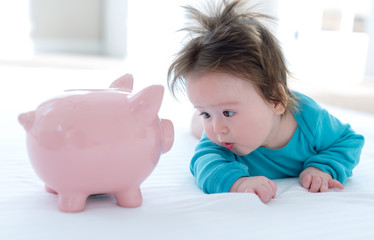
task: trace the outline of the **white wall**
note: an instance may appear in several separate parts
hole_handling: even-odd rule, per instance
[[[21,1],[7,0],[0,0],[0,59],[9,58],[16,58],[27,55],[32,55],[33,49],[32,42],[29,35],[30,33],[29,10],[29,1]]]
[[[143,71],[154,71],[166,76],[168,65],[180,48],[186,32],[177,32],[186,25],[185,10],[181,7],[187,5],[198,6],[205,6],[208,0],[164,0],[160,1],[150,0],[129,0],[128,3],[128,39],[128,56],[131,67],[147,69]],[[277,0],[253,0],[249,2],[252,4],[260,3],[257,10],[272,15],[276,15],[277,11],[276,4]]]
[[[36,52],[71,52],[93,54],[100,52],[102,34],[101,23],[102,16],[101,11],[101,0],[31,0],[30,8],[32,27],[31,36],[33,40]]]
[[[368,48],[368,52],[366,64],[365,75],[371,78],[374,78],[374,1],[371,1],[370,16],[371,16],[368,27],[369,43]]]
[[[354,21],[356,14],[360,14],[366,19],[373,18],[373,14],[369,15],[366,8],[368,1],[364,1],[344,0],[346,1],[332,0],[310,0],[306,1],[292,0],[279,0],[280,20],[280,30],[279,35],[292,71],[298,79],[306,80],[320,86],[325,86],[328,84],[355,84],[362,81],[365,71],[366,58],[368,49],[368,34],[365,32],[353,32]],[[324,10],[329,8],[335,8],[340,14],[337,29],[331,30],[324,30],[322,27]]]
[[[30,7],[32,28],[31,35],[34,45],[35,51],[45,53],[57,52],[62,53],[95,54],[122,57],[126,56],[126,28],[127,0],[30,0]]]
[[[102,10],[103,15],[102,24],[103,27],[102,32],[102,52],[106,55],[116,57],[125,57],[127,54],[127,24],[128,4],[128,0],[104,0],[102,4],[103,9]]]

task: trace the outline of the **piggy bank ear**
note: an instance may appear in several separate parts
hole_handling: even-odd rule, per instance
[[[154,85],[144,89],[129,99],[130,109],[131,114],[134,114],[138,121],[144,124],[149,124],[153,121],[155,116],[157,116],[158,112],[160,108],[163,97],[164,90],[163,86],[159,85]]]
[[[110,86],[110,88],[114,88],[118,89],[122,91],[131,92],[133,88],[133,77],[131,74],[127,74],[123,76],[114,81]]]

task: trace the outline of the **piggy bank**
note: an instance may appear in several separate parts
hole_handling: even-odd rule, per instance
[[[36,110],[20,114],[18,120],[27,132],[26,142],[29,158],[36,173],[44,181],[47,192],[58,194],[58,209],[64,212],[78,212],[84,210],[87,197],[94,194],[113,194],[121,207],[139,207],[142,203],[140,185],[152,172],[159,160],[161,154],[171,150],[174,138],[174,131],[172,121],[158,118],[158,113],[163,97],[164,87],[156,85],[147,87],[135,95],[130,94],[133,84],[133,79],[131,75],[126,75],[113,82],[109,89],[97,90],[70,90],[39,105]]]

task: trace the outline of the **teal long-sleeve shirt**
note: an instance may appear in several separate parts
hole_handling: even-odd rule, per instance
[[[190,169],[197,181],[198,186],[206,193],[215,193],[228,192],[231,187],[236,180],[241,177],[256,176],[263,176],[273,179],[289,177],[298,177],[301,172],[308,167],[316,167],[329,174],[343,184],[348,177],[352,176],[352,170],[358,164],[362,148],[364,144],[364,140],[363,136],[355,133],[351,128],[349,124],[344,124],[320,106],[312,99],[302,94],[295,92],[295,94],[298,98],[298,111],[293,113],[298,125],[297,129],[289,142],[285,147],[278,149],[271,149],[260,147],[254,151],[247,155],[242,156],[236,155],[225,148],[219,146],[212,142],[204,133],[196,149],[190,164]]]

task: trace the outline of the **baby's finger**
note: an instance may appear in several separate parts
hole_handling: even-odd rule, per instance
[[[308,175],[301,177],[301,183],[302,187],[307,188],[305,189],[309,189],[312,182],[312,177],[311,175]]]
[[[309,189],[310,192],[319,192],[321,188],[322,182],[321,178],[318,176],[313,176],[311,185]]]
[[[322,179],[322,183],[320,188],[320,192],[328,192],[329,186],[328,180],[327,180],[323,178]]]
[[[341,190],[345,189],[344,188],[344,185],[343,185],[338,181],[334,179],[332,179],[328,182],[328,186],[329,188],[333,188],[335,187]]]
[[[255,193],[256,193],[261,200],[262,202],[266,203],[270,201],[273,195],[271,187],[267,185],[263,185],[263,186],[257,188]]]
[[[273,191],[273,192],[272,198],[275,198],[277,189],[277,186],[274,181],[270,180],[269,179],[269,183]]]

